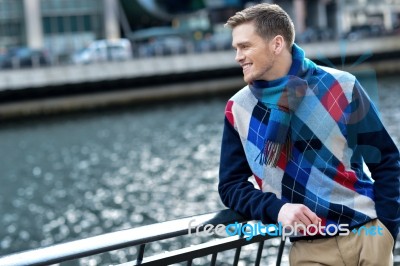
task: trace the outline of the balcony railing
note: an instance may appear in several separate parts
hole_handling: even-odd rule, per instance
[[[187,235],[198,237],[199,232],[210,232],[210,228],[215,228],[222,224],[227,225],[234,223],[241,224],[251,222],[235,212],[228,210],[222,210],[222,211],[163,222],[105,234],[74,241],[8,255],[0,258],[0,265],[48,265],[86,257],[133,246],[137,247],[137,256],[136,260],[117,265],[119,266],[146,265],[167,265],[178,263],[186,262],[186,265],[192,265],[194,259],[211,255],[210,265],[216,265],[217,257],[220,252],[234,249],[235,253],[232,264],[236,266],[241,258],[241,248],[246,245],[256,243],[258,246],[254,265],[259,265],[263,256],[264,242],[274,238],[273,234],[256,235],[250,239],[239,235],[235,235],[211,239],[199,244],[186,247],[145,257],[145,248],[155,242]],[[276,265],[280,265],[285,244],[285,240],[281,240],[278,252],[275,259]]]

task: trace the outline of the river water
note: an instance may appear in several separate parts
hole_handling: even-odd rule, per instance
[[[47,117],[3,124],[0,129],[1,170],[0,203],[0,256],[23,250],[54,244],[147,224],[215,211],[225,208],[220,201],[217,191],[219,152],[223,121],[223,113],[227,97],[222,97],[178,102],[158,103],[153,105]],[[393,76],[379,78],[379,105],[384,123],[398,146],[400,142],[400,79]],[[67,265],[94,265],[106,263],[105,258],[96,257]],[[134,258],[121,252],[114,252],[110,259],[120,263]]]

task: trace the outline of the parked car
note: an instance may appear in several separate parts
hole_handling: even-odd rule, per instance
[[[370,37],[375,37],[383,35],[385,32],[383,25],[373,24],[369,25],[364,25],[352,26],[349,32],[345,33],[343,37],[347,39],[352,41]]]
[[[5,54],[0,55],[0,69],[24,68],[29,67],[35,67],[49,65],[50,61],[48,54],[45,50],[39,49],[34,49],[26,47],[14,47],[6,50]]]
[[[296,35],[295,40],[296,43],[309,43],[321,41],[327,41],[332,40],[335,38],[335,34],[333,30],[329,28],[315,28],[309,27],[303,32]]]
[[[145,57],[166,55],[179,54],[187,53],[191,49],[193,45],[188,39],[188,33],[187,31],[174,28],[170,27],[154,27],[138,30],[129,35],[130,39],[134,45],[134,49],[136,54],[140,57]]]
[[[154,38],[145,43],[137,44],[137,48],[139,56],[154,56],[165,55],[182,54],[187,52],[189,43],[186,40],[179,36],[163,36],[161,37]]]
[[[195,42],[195,52],[199,52],[219,51],[232,49],[232,37],[230,32],[226,33],[227,32],[223,32],[221,33],[215,33],[211,35],[209,34],[207,35],[202,39]]]
[[[76,64],[87,64],[95,62],[115,61],[119,61],[128,60],[132,58],[132,47],[130,41],[126,39],[107,40],[98,40],[91,43],[86,47],[79,50],[74,53],[71,58],[71,61]]]

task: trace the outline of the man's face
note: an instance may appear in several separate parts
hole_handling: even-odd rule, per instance
[[[241,66],[243,70],[244,82],[249,83],[255,80],[272,80],[269,78],[274,76],[272,74],[275,58],[274,54],[271,51],[269,41],[256,34],[254,24],[250,22],[235,26],[232,31],[232,38],[233,36],[232,45],[236,51],[236,55],[235,59]]]

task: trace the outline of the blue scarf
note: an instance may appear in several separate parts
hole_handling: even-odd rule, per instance
[[[256,160],[259,159],[260,164],[264,164],[269,166],[276,167],[283,149],[285,149],[287,155],[286,157],[288,161],[291,156],[292,145],[290,127],[290,122],[293,115],[305,95],[308,85],[306,80],[311,71],[315,68],[315,64],[309,60],[305,58],[304,51],[294,43],[292,51],[292,64],[290,69],[288,75],[273,81],[257,80],[252,82],[249,87],[255,97],[268,108],[269,115],[269,119],[266,132],[264,139],[264,148],[257,157]]]

